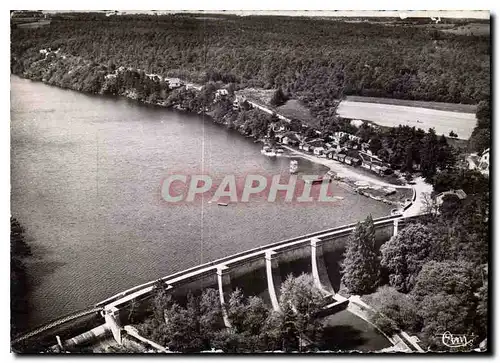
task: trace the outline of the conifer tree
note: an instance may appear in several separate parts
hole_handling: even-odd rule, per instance
[[[276,106],[280,106],[284,104],[287,100],[287,98],[282,89],[280,88],[278,88],[273,95],[270,101],[271,105]]]
[[[372,292],[376,289],[379,282],[380,270],[380,263],[375,241],[375,232],[372,217],[368,216],[364,222],[358,223],[355,229],[349,238],[344,256],[342,282],[351,293],[358,294],[367,294]]]

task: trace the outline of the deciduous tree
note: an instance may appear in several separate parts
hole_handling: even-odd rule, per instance
[[[280,298],[279,302],[282,313],[282,325],[284,338],[291,336],[291,332],[296,332],[298,344],[297,349],[301,350],[306,341],[312,342],[316,341],[321,331],[321,323],[316,316],[325,303],[324,295],[315,285],[311,274],[302,274],[296,277],[289,275],[282,285],[280,291]]]
[[[408,292],[413,288],[417,276],[424,263],[431,259],[433,248],[436,240],[432,231],[425,225],[417,223],[410,225],[399,231],[397,235],[392,237],[389,241],[382,245],[381,250],[382,259],[381,263],[389,272],[390,285],[402,292]]]
[[[422,337],[425,343],[433,350],[448,350],[436,336],[447,331],[456,334],[474,335],[478,336],[476,321],[479,317],[477,313],[478,300],[476,293],[481,284],[481,280],[478,267],[465,261],[429,261],[422,268],[418,276],[412,293],[418,301],[419,314],[423,317]],[[465,347],[468,351],[471,347]]]

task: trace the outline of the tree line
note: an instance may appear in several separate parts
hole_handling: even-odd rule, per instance
[[[175,352],[191,353],[214,349],[230,353],[250,353],[270,351],[312,351],[322,348],[324,344],[322,322],[318,314],[326,303],[325,296],[316,288],[311,275],[303,274],[295,277],[291,275],[282,283],[279,301],[280,310],[276,311],[269,307],[259,296],[245,296],[240,289],[233,290],[225,306],[230,327],[225,326],[218,290],[206,289],[199,295],[188,294],[186,304],[180,304],[166,291],[164,283],[160,281],[155,285],[155,295],[152,315],[143,322],[137,325],[140,334]]]
[[[489,148],[491,143],[491,99],[488,98],[479,102],[476,113],[477,123],[469,140],[469,150],[480,153]]]

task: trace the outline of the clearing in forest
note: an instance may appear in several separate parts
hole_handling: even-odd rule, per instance
[[[406,125],[412,127],[420,128],[426,131],[430,128],[435,128],[436,134],[449,136],[450,130],[457,134],[459,139],[465,140],[469,139],[476,124],[476,117],[474,113],[469,113],[453,111],[448,111],[419,107],[413,107],[390,104],[361,102],[345,100],[341,102],[337,110],[339,116],[350,119],[358,119],[370,121],[381,126],[392,127],[396,127],[400,125]]]

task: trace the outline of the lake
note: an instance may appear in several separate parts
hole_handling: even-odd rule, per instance
[[[27,264],[32,286],[29,297],[31,308],[28,325],[32,327],[76,310],[84,308],[130,287],[203,263],[283,239],[360,220],[371,214],[375,218],[390,214],[390,206],[347,191],[337,184],[331,184],[333,194],[341,198],[333,203],[270,203],[258,199],[222,207],[214,203],[190,203],[168,204],[161,200],[161,184],[166,177],[174,173],[191,174],[207,173],[213,176],[258,174],[272,175],[289,173],[289,158],[270,158],[259,153],[262,145],[213,123],[211,118],[142,105],[128,99],[87,95],[11,76],[11,212],[26,230],[26,240],[32,247],[34,256]],[[305,174],[322,174],[327,170],[322,166],[299,159],[299,171]]]

